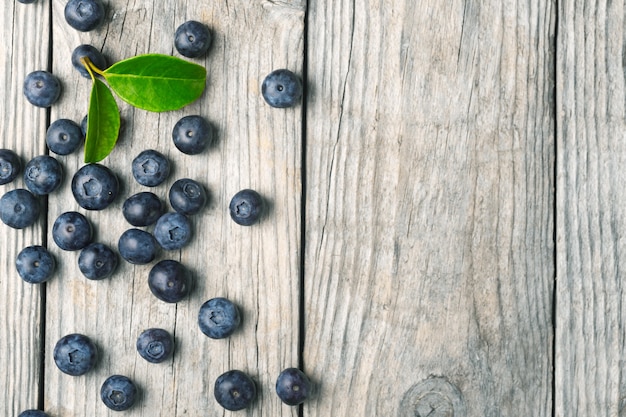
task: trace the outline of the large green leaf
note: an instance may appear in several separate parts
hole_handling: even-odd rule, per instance
[[[156,112],[175,110],[179,109],[199,98],[204,90],[206,82],[206,69],[200,65],[172,56],[157,54],[147,54],[130,58],[116,63],[102,73],[111,88],[121,99],[138,108]]]
[[[85,146],[84,159],[86,163],[93,163],[98,162],[105,158],[112,150],[117,142],[120,126],[120,116],[117,104],[111,92],[103,82],[94,77],[90,98]]]

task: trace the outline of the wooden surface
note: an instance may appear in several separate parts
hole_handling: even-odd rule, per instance
[[[208,68],[207,90],[199,101],[177,112],[155,114],[120,103],[123,126],[118,147],[102,162],[118,173],[123,191],[112,206],[101,212],[86,212],[75,203],[69,188],[71,176],[82,164],[82,152],[59,158],[67,174],[61,189],[45,200],[46,215],[30,228],[18,231],[1,224],[0,261],[0,372],[0,415],[15,416],[26,408],[42,408],[53,417],[116,415],[99,400],[99,386],[111,374],[127,374],[140,385],[140,401],[126,416],[231,416],[216,404],[211,392],[216,376],[231,368],[246,370],[256,381],[260,396],[251,408],[231,415],[266,416],[625,416],[623,264],[625,134],[624,2],[571,0],[467,1],[234,0],[210,2],[192,0],[169,2],[107,0],[106,24],[91,33],[79,33],[65,24],[63,0],[39,0],[30,5],[10,1],[0,13],[3,36],[0,81],[1,147],[17,150],[24,162],[46,151],[44,140],[47,124],[61,117],[80,121],[86,113],[90,83],[72,68],[69,55],[78,44],[91,43],[112,62],[149,51],[179,56],[173,46],[173,32],[189,18],[207,23],[216,37],[206,57],[193,60]],[[178,259],[193,271],[195,287],[189,299],[166,305],[151,295],[146,282],[151,265],[134,266],[122,261],[113,278],[88,282],[77,268],[78,253],[61,251],[52,241],[51,225],[62,211],[80,210],[93,222],[96,240],[115,247],[120,234],[129,227],[120,212],[124,198],[144,189],[131,178],[130,161],[148,147],[164,153],[174,164],[168,182],[151,190],[166,201],[169,185],[184,176],[200,181],[211,194],[209,205],[192,219],[195,239],[181,251],[159,253],[158,259]],[[94,338],[102,354],[96,368],[80,378],[61,374],[51,359],[56,340],[70,332],[82,332]],[[243,311],[243,327],[228,340],[209,340],[197,329],[197,311],[204,301],[217,295],[232,298]],[[271,109],[260,96],[260,84],[267,72],[287,67],[305,79],[305,100],[293,109]],[[203,114],[217,130],[216,143],[200,156],[183,155],[172,145],[171,130],[178,118],[190,114]],[[36,287],[22,282],[14,268],[15,255],[26,245],[47,244],[57,260],[58,270],[51,282]],[[63,81],[62,99],[49,110],[32,107],[20,91],[26,73],[50,68]],[[235,225],[226,212],[231,195],[243,188],[255,188],[270,202],[270,212],[260,224],[247,228]],[[315,383],[315,395],[302,408],[282,405],[273,388],[279,371],[300,365]],[[174,359],[159,365],[146,363],[135,351],[136,336],[147,327],[164,327],[176,336]],[[24,186],[20,178],[0,191]]]

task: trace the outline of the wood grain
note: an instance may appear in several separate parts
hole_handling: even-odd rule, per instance
[[[555,7],[553,1],[399,1],[389,2],[342,0],[310,3],[308,25],[308,72],[309,90],[306,133],[305,316],[304,367],[318,385],[317,397],[303,408],[305,416],[449,416],[552,415],[552,375],[554,248],[554,61]]]
[[[0,223],[0,233],[4,236],[0,240],[0,292],[2,299],[0,306],[0,369],[4,376],[0,381],[0,409],[4,415],[16,415],[25,409],[38,408],[40,401],[40,380],[42,372],[41,353],[43,346],[42,333],[42,293],[44,286],[26,284],[16,272],[15,261],[18,253],[26,246],[45,244],[45,214],[36,224],[23,230],[14,230]],[[42,139],[46,129],[47,111],[29,104],[22,92],[23,81],[31,71],[48,69],[50,14],[46,4],[25,5],[15,2],[9,2],[0,9],[0,31],[3,41],[0,57],[0,112],[5,116],[0,118],[1,148],[12,149],[20,156],[24,164],[33,157],[45,152],[45,144]],[[20,174],[14,182],[0,186],[0,193],[25,186]],[[45,206],[45,198],[40,202]]]
[[[95,416],[111,415],[99,399],[100,384],[111,374],[124,374],[134,379],[142,391],[139,403],[127,416],[216,416],[225,413],[213,398],[213,384],[218,375],[232,368],[248,372],[258,384],[260,396],[246,416],[297,415],[297,409],[283,407],[273,391],[274,380],[282,368],[298,364],[300,236],[301,232],[301,106],[283,111],[269,108],[260,96],[260,82],[274,68],[285,67],[302,73],[304,2],[235,1],[217,2],[187,1],[165,2],[108,0],[106,25],[90,33],[77,33],[63,21],[64,0],[53,0],[53,65],[68,87],[59,105],[53,109],[52,118],[66,117],[79,121],[86,115],[89,80],[81,78],[69,63],[72,50],[81,43],[89,43],[101,49],[110,62],[149,52],[179,55],[172,45],[176,27],[190,18],[208,24],[215,37],[206,58],[194,60],[208,69],[207,89],[200,100],[180,111],[154,114],[119,103],[124,124],[117,148],[103,162],[119,175],[122,193],[111,207],[98,213],[79,209],[71,194],[68,180],[61,191],[50,199],[49,223],[64,211],[77,210],[84,213],[94,224],[96,240],[116,248],[119,235],[129,227],[120,210],[125,197],[146,189],[131,179],[131,160],[143,149],[153,148],[168,156],[174,168],[166,184],[150,190],[166,201],[169,187],[177,178],[189,177],[200,181],[212,195],[208,207],[192,219],[196,239],[181,251],[160,253],[158,259],[178,259],[194,272],[195,288],[190,298],[171,306],[154,298],[146,283],[151,265],[134,266],[122,261],[115,275],[103,281],[86,281],[77,267],[77,254],[53,248],[60,261],[61,273],[48,287],[46,352],[51,352],[58,338],[70,332],[82,332],[93,338],[103,354],[95,371],[76,379],[60,373],[46,354],[45,408],[54,416],[88,415]],[[198,330],[197,315],[202,302],[217,295],[232,299],[243,312],[243,327],[227,340],[210,340]],[[202,114],[216,128],[216,143],[205,153],[195,156],[182,155],[173,145],[170,133],[177,119],[188,114]],[[149,327],[162,327],[176,335],[176,353],[171,361],[157,365],[147,363],[136,354],[135,341],[141,331]],[[242,188],[254,188],[268,200],[270,211],[260,224],[247,228],[236,225],[228,216],[228,202]],[[62,158],[70,176],[82,165],[82,153]]]
[[[559,32],[557,70],[561,75],[557,80],[558,129],[557,134],[557,319],[555,373],[556,385],[555,400],[555,416],[626,415],[626,386],[624,358],[626,352],[624,339],[626,311],[624,305],[623,265],[626,261],[624,241],[626,199],[623,190],[625,174],[623,168],[626,156],[625,133],[625,103],[626,97],[624,68],[625,10],[623,2],[600,1],[596,2],[562,1],[559,5]]]

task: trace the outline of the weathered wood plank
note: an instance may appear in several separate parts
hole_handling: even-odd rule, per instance
[[[43,347],[41,320],[43,287],[24,283],[15,270],[15,259],[20,250],[29,245],[44,244],[45,214],[38,223],[26,229],[14,230],[0,223],[0,254],[0,293],[3,301],[0,305],[0,368],[4,376],[0,381],[0,409],[4,415],[15,415],[24,410],[38,407],[40,400],[39,384],[42,370],[40,354]],[[32,157],[42,154],[45,150],[45,144],[42,139],[46,129],[46,110],[31,105],[22,94],[22,85],[27,74],[33,71],[48,69],[50,16],[48,8],[45,4],[24,5],[16,2],[7,2],[0,11],[0,30],[3,39],[0,56],[0,115],[1,148],[11,149],[18,153],[24,164]],[[21,175],[12,183],[0,186],[1,194],[13,189],[25,187]]]
[[[554,117],[553,110],[555,9],[553,1],[399,1],[391,2],[341,0],[311,2],[308,29],[309,95],[307,115],[305,290],[305,332],[304,367],[318,385],[317,397],[304,408],[306,416],[410,416],[441,415],[480,416],[521,415],[550,416],[552,412],[552,304],[554,272],[553,216],[554,190]]]
[[[50,200],[49,223],[66,210],[82,211],[95,225],[96,240],[116,247],[121,232],[130,227],[121,215],[123,199],[146,188],[138,185],[131,177],[130,162],[143,149],[154,148],[166,155],[174,165],[167,183],[151,190],[165,201],[169,187],[177,178],[189,177],[200,181],[209,191],[212,199],[207,209],[192,218],[196,239],[182,251],[161,253],[158,259],[174,258],[191,268],[197,285],[189,299],[172,306],[153,298],[146,283],[150,266],[135,266],[122,262],[113,278],[95,282],[84,279],[76,266],[78,254],[53,250],[60,260],[61,273],[48,287],[45,405],[52,415],[110,415],[99,398],[100,385],[106,377],[117,372],[134,378],[142,392],[140,403],[126,415],[200,416],[224,414],[213,398],[213,384],[218,375],[230,369],[243,369],[256,380],[261,395],[246,416],[296,415],[297,409],[283,407],[273,391],[274,380],[282,368],[298,364],[301,172],[301,107],[284,111],[269,108],[260,97],[260,82],[273,69],[287,66],[300,74],[303,60],[304,2],[238,1],[216,2],[190,1],[165,2],[109,0],[105,26],[91,33],[77,33],[63,22],[64,1],[53,0],[54,69],[68,86],[60,104],[53,109],[53,118],[66,117],[79,121],[86,112],[89,83],[72,69],[69,58],[73,48],[84,42],[99,47],[112,62],[138,54],[152,52],[178,55],[172,44],[176,26],[191,18],[206,23],[214,33],[214,43],[205,59],[195,60],[208,68],[208,87],[202,99],[181,111],[159,114],[136,110],[120,102],[124,128],[118,146],[104,162],[120,176],[122,193],[113,206],[101,212],[87,212],[78,208],[71,195],[68,178],[62,190]],[[95,371],[75,379],[57,371],[49,356],[58,338],[71,332],[82,332],[94,338],[103,354]],[[243,328],[227,340],[210,340],[197,329],[197,313],[203,301],[216,296],[227,296],[239,305],[243,313]],[[202,114],[217,128],[216,144],[201,156],[185,156],[172,145],[171,132],[176,121],[186,114]],[[270,201],[271,211],[261,224],[246,228],[233,223],[228,214],[229,198],[242,188],[255,188]],[[173,360],[157,366],[146,362],[135,351],[135,340],[141,331],[149,327],[162,327],[174,333],[178,344]],[[62,158],[70,174],[81,166],[82,153]]]
[[[555,416],[624,415],[626,399],[624,324],[626,317],[623,267],[626,257],[623,241],[626,215],[626,197],[623,190],[625,176],[623,168],[626,158],[626,145],[624,56],[626,35],[625,8],[623,2],[600,1],[594,2],[565,0],[559,3],[559,36],[557,62],[557,100],[558,106],[557,157],[557,320],[555,369],[556,391]]]

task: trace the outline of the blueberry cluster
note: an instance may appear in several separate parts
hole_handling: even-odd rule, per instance
[[[73,209],[58,216],[52,227],[52,239],[60,250],[77,252],[78,269],[89,280],[102,280],[114,274],[120,258],[131,264],[148,264],[154,261],[160,251],[182,250],[192,240],[193,232],[190,217],[200,213],[210,200],[210,194],[200,182],[190,178],[180,178],[169,187],[168,199],[172,212],[167,211],[166,206],[156,194],[150,191],[143,191],[130,196],[123,202],[122,215],[131,226],[119,236],[117,251],[103,243],[94,241],[93,227],[86,215]],[[0,148],[0,186],[16,180],[23,168],[23,180],[27,189],[17,188],[6,192],[0,199],[0,220],[10,227],[20,229],[36,223],[41,211],[41,199],[57,190],[64,180],[63,166],[56,158],[49,155],[36,156],[24,166],[16,152]],[[71,178],[71,190],[76,203],[86,212],[106,209],[119,197],[120,185],[117,175],[103,164],[93,163],[82,166]],[[57,368],[67,375],[82,376],[97,366],[101,350],[87,334],[71,333],[58,340],[52,354]],[[186,298],[193,289],[192,274],[186,266],[176,260],[164,259],[152,266],[147,281],[151,293],[159,300],[169,303],[176,303]],[[202,333],[213,340],[227,338],[237,331],[242,321],[240,310],[235,303],[225,297],[215,297],[204,302],[198,311],[198,325]],[[214,385],[214,398],[225,409],[234,411],[248,408],[257,396],[257,386],[250,376],[239,370],[230,370],[219,376]],[[176,149],[187,155],[198,155],[206,151],[214,141],[214,129],[206,119],[199,115],[188,115],[181,118],[172,129],[172,140]],[[270,73],[262,83],[262,96],[270,106],[280,108],[293,107],[302,97],[302,83],[290,70],[282,69]],[[21,250],[16,259],[16,268],[23,281],[32,284],[41,284],[52,278],[57,263],[45,246],[33,245]],[[52,122],[47,130],[45,141],[50,152],[62,156],[74,153],[83,145],[88,120],[85,116],[80,125],[66,117]],[[163,154],[151,148],[138,154],[132,163],[132,174],[137,183],[146,187],[158,187],[169,178],[171,164]],[[207,53],[212,41],[211,33],[206,25],[196,21],[188,21],[177,27],[173,45],[182,56],[197,59]],[[60,98],[61,82],[48,71],[33,71],[24,80],[23,92],[27,100],[35,106],[50,107]],[[150,328],[140,333],[136,342],[137,353],[148,362],[161,363],[173,357],[175,344],[174,338],[166,329]],[[139,396],[137,385],[128,377],[115,374],[103,381],[100,393],[102,402],[111,410],[122,411],[131,408]],[[243,189],[232,196],[229,206],[230,217],[238,225],[251,226],[259,222],[267,211],[263,196],[251,189]],[[79,31],[91,31],[100,26],[105,18],[105,8],[101,0],[68,0],[65,9],[65,19],[70,26]],[[286,405],[300,405],[311,393],[311,383],[303,372],[295,368],[289,368],[281,372],[276,382],[276,393]],[[82,77],[90,77],[82,62],[85,57],[101,70],[107,67],[107,61],[100,51],[90,45],[79,45],[72,53],[71,62]],[[18,417],[47,417],[45,412],[37,410],[25,410]],[[22,3],[31,3],[36,0],[17,0]]]

